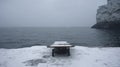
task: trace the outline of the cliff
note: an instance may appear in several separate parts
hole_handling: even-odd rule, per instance
[[[96,17],[97,23],[91,27],[93,28],[106,29],[119,29],[120,27],[120,0],[107,0],[107,4],[99,7],[98,11],[97,9],[97,13]]]

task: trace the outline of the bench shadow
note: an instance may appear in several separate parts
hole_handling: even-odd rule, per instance
[[[44,59],[30,59],[32,60],[28,60],[22,63],[25,63],[25,66],[36,66],[40,63],[46,63],[48,62]]]

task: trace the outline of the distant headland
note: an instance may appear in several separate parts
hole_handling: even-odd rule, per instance
[[[105,5],[100,6],[98,10],[97,9],[97,13],[96,17],[97,23],[96,24],[92,26],[92,28],[105,29],[120,29],[120,0],[107,0],[107,4]]]

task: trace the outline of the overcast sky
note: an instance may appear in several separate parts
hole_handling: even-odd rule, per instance
[[[60,26],[64,27],[81,26],[91,26],[95,24],[96,22],[96,15],[98,7],[99,6],[105,4],[106,4],[107,0],[0,0],[0,27],[8,27],[25,26],[42,27],[47,27],[56,26],[54,27]]]

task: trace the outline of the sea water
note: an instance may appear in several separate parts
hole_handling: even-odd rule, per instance
[[[87,27],[1,27],[0,30],[0,48],[17,48],[28,47],[36,45],[41,45],[39,46],[46,45],[50,45],[55,41],[68,41],[70,44],[75,45],[81,46],[94,47],[120,47],[120,31],[118,30],[106,30],[98,29],[94,29]]]

